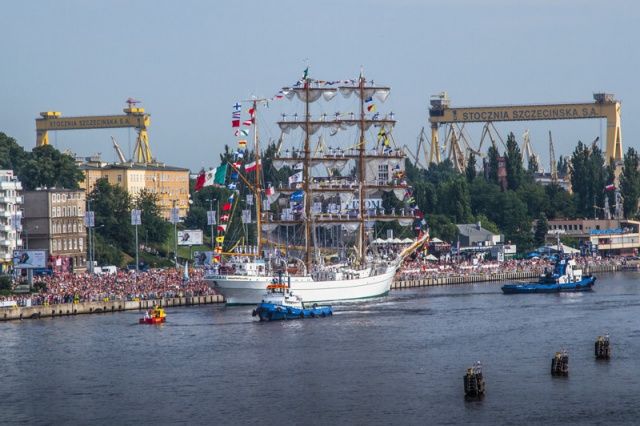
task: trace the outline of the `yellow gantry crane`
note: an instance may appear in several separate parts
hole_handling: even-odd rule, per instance
[[[552,120],[582,119],[605,118],[607,122],[606,145],[606,159],[614,158],[615,162],[623,160],[620,119],[620,102],[615,100],[612,93],[597,93],[593,95],[595,103],[559,104],[519,106],[501,106],[452,108],[450,104],[451,100],[446,98],[446,92],[431,96],[429,115],[429,120],[432,129],[431,150],[430,162],[440,163],[440,154],[438,138],[438,129],[441,124],[449,125],[453,123],[489,123],[504,121],[529,121]]]
[[[149,164],[156,162],[151,153],[149,146],[147,130],[150,122],[150,115],[145,113],[143,108],[134,106],[139,102],[129,97],[126,102],[129,107],[124,109],[124,115],[95,116],[67,117],[62,117],[60,112],[49,111],[40,113],[40,118],[36,118],[36,130],[37,134],[36,147],[50,144],[49,143],[48,131],[109,128],[134,128],[138,131],[138,135],[134,151],[133,160],[139,163]]]

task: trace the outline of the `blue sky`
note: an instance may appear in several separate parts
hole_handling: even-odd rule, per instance
[[[121,114],[128,97],[136,98],[151,116],[149,139],[152,153],[159,161],[195,171],[217,165],[224,145],[236,146],[230,125],[231,105],[252,95],[268,97],[299,79],[307,60],[312,78],[328,80],[356,78],[362,66],[366,77],[394,89],[385,106],[393,111],[397,120],[395,139],[413,149],[422,127],[428,127],[429,96],[446,90],[453,106],[592,102],[593,92],[612,92],[622,103],[622,147],[640,149],[640,86],[636,81],[639,68],[640,8],[634,0],[607,1],[417,0],[240,1],[134,1],[36,0],[1,3],[0,47],[4,57],[0,83],[0,130],[29,150],[35,146],[35,119],[41,111],[58,110],[65,116]],[[606,132],[606,124],[599,120],[496,123],[503,139],[512,131],[520,143],[527,127],[535,149],[548,169],[548,133],[552,130],[556,155],[570,155],[579,140],[589,143]],[[116,160],[110,136],[115,136],[128,157],[136,141],[133,130],[102,130],[62,131],[51,134],[51,143],[61,150],[69,149],[84,157],[101,151],[104,160]],[[473,139],[479,144],[481,127],[468,128]],[[274,115],[281,107],[278,103],[270,105]]]

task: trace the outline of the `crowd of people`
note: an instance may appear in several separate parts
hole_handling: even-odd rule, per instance
[[[447,278],[451,277],[507,273],[542,272],[546,267],[552,268],[555,261],[552,257],[541,258],[510,260],[499,262],[495,260],[474,259],[456,260],[426,260],[419,256],[414,260],[407,259],[396,274],[395,281]],[[585,268],[590,266],[605,265],[622,265],[626,259],[619,257],[583,257],[578,255],[573,257],[579,267]]]
[[[4,300],[15,301],[18,306],[24,306],[28,299],[30,305],[52,304],[109,300],[135,300],[212,295],[217,294],[203,279],[204,271],[200,269],[190,270],[188,280],[184,280],[184,272],[171,269],[164,270],[158,269],[143,272],[131,271],[119,271],[113,274],[92,275],[88,273],[65,274],[34,277],[34,287],[39,293],[5,296]]]
[[[88,273],[65,274],[50,276],[39,276],[34,278],[34,287],[39,292],[29,294],[5,296],[0,296],[0,302],[15,301],[18,306],[37,305],[109,300],[135,300],[212,295],[217,294],[204,280],[205,269],[194,269],[189,272],[189,280],[184,280],[184,271],[154,269],[143,272],[133,271],[120,271],[115,274],[92,275]],[[500,262],[493,260],[474,259],[464,260],[427,260],[421,255],[413,259],[407,259],[396,274],[395,281],[447,278],[454,276],[467,276],[502,273],[538,272],[553,265],[554,260],[549,258],[511,260]],[[598,265],[620,265],[624,263],[624,258],[601,258],[574,256],[575,261],[583,267]]]

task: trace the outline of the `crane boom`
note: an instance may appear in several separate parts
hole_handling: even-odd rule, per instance
[[[120,148],[116,140],[112,135],[111,137],[112,141],[117,154],[119,158],[121,163],[125,163],[127,162],[125,157]]]
[[[550,160],[551,178],[553,183],[557,183],[558,181],[557,167],[556,162],[554,148],[552,140],[552,135],[550,130],[549,133],[549,140]]]

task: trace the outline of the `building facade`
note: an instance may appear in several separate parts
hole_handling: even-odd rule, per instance
[[[48,254],[48,268],[58,273],[71,272],[79,272],[86,269],[87,251],[87,233],[84,223],[86,196],[84,189],[76,190],[51,188],[24,192],[24,206],[23,227],[27,232],[25,236],[25,248],[47,250]]]
[[[170,219],[170,211],[174,206],[179,208],[181,217],[186,217],[189,209],[189,169],[167,166],[162,163],[134,163],[130,162],[110,164],[102,162],[94,156],[91,160],[78,165],[85,174],[84,188],[89,195],[94,187],[97,180],[105,177],[110,184],[119,186],[127,190],[134,199],[143,189],[157,195],[161,214],[164,219]]]
[[[22,247],[22,240],[20,237],[20,221],[22,210],[23,198],[19,193],[22,189],[22,184],[15,176],[12,170],[0,170],[0,271],[6,273],[12,266],[13,250]]]
[[[640,221],[621,219],[580,219],[576,220],[548,220],[549,226],[546,237],[546,241],[551,244],[555,244],[558,237],[572,237],[578,241],[578,247],[583,253],[619,256],[628,256],[637,255],[640,244]]]

